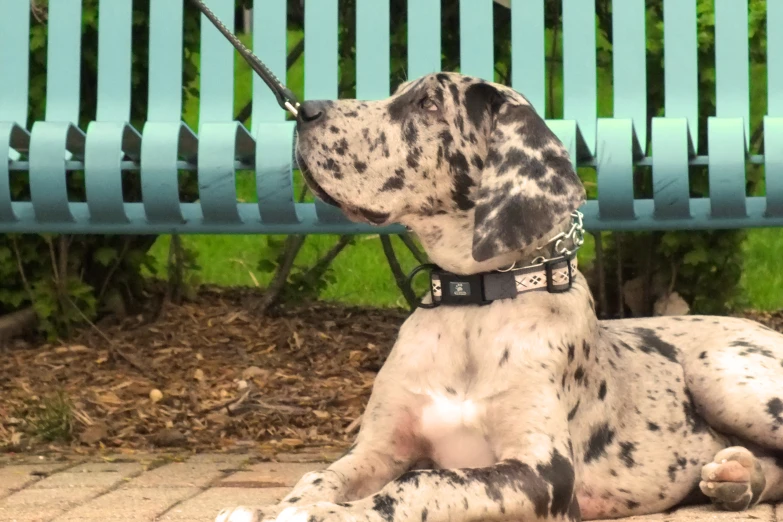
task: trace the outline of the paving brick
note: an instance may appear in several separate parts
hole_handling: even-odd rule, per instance
[[[251,508],[257,508],[277,504],[288,492],[290,488],[250,488],[228,487],[216,487],[208,490],[175,506],[158,519],[162,521],[213,522],[217,514],[224,508],[238,506],[245,506]]]
[[[128,478],[143,471],[143,466],[138,463],[107,463],[102,462],[83,464],[53,475],[36,483],[33,487],[39,489],[79,487],[100,487],[106,490],[113,488]]]
[[[215,453],[201,453],[188,458],[186,462],[193,464],[209,464],[216,463],[221,464],[225,467],[235,468],[239,468],[245,465],[248,461],[252,459],[253,455],[245,454]]]
[[[104,490],[98,486],[91,488],[39,489],[26,489],[15,493],[4,499],[0,500],[0,520],[7,521],[27,522],[48,520],[64,512],[101,494]]]
[[[0,489],[16,490],[28,486],[32,483],[40,481],[47,476],[69,466],[74,465],[67,463],[44,463],[42,464],[34,464],[12,465],[0,468]]]
[[[214,481],[236,470],[225,463],[207,463],[173,462],[147,472],[133,479],[123,486],[131,488],[156,487],[205,487]]]
[[[223,486],[244,487],[293,487],[306,472],[323,469],[327,466],[323,463],[259,463],[250,466],[247,470],[234,473],[223,479],[219,485]]]
[[[757,506],[750,510],[741,512],[732,512],[719,510],[710,505],[690,507],[682,508],[664,518],[665,522],[741,522],[746,521],[751,522],[774,522],[773,506],[766,504]]]
[[[55,522],[73,522],[94,520],[109,521],[131,521],[135,522],[152,521],[174,505],[201,492],[198,488],[155,488],[130,489],[122,488],[96,498],[67,512],[55,519]]]

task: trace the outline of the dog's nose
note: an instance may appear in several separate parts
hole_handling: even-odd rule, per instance
[[[312,124],[323,118],[328,104],[328,102],[316,100],[317,101],[307,101],[301,104],[299,108],[298,118],[299,124]]]

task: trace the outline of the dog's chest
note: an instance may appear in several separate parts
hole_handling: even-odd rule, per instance
[[[419,421],[420,435],[428,449],[428,457],[440,468],[482,467],[493,464],[496,460],[485,434],[484,428],[486,413],[484,401],[478,401],[451,393],[444,393],[429,391],[425,395]]]

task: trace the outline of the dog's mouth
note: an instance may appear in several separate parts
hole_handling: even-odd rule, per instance
[[[301,154],[297,151],[296,156],[298,165],[301,173],[306,184],[313,193],[313,194],[324,202],[328,204],[339,208],[342,205],[338,202],[323,189],[315,180]]]
[[[342,203],[338,201],[333,197],[315,180],[308,167],[304,159],[297,149],[296,154],[296,160],[305,182],[312,192],[317,197],[327,204],[340,208],[343,213],[352,221],[357,222],[364,222],[378,226],[389,223],[390,216],[388,213],[375,211]]]

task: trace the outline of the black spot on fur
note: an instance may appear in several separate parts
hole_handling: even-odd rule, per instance
[[[301,500],[301,498],[299,497],[292,497],[286,501],[289,503],[295,503]]]
[[[620,442],[620,457],[624,463],[626,467],[630,468],[634,467],[636,463],[633,457],[633,453],[636,449],[636,444],[632,442]]]
[[[509,358],[509,350],[507,347],[504,351],[500,361],[499,366],[503,366],[508,362]]]
[[[591,346],[585,341],[587,340],[583,341],[583,349],[584,355],[586,359],[589,359],[591,351]]]
[[[654,330],[643,328],[635,328],[634,331],[640,338],[641,344],[640,342],[639,348],[646,353],[657,353],[661,355],[672,362],[677,362],[677,349],[672,345],[662,340]]]
[[[404,181],[402,178],[394,176],[389,178],[380,189],[381,192],[393,191],[402,189],[404,186]]]
[[[428,510],[426,507],[422,509],[421,516],[421,522],[427,522],[428,516]]]
[[[403,132],[403,139],[407,145],[415,145],[418,139],[418,131],[416,126],[413,121],[409,121],[405,128]]]
[[[398,500],[387,494],[378,494],[373,497],[373,510],[381,516],[381,518],[387,522],[393,522],[394,517]]]
[[[573,343],[569,343],[567,346],[568,360],[570,362],[572,362],[574,358],[575,352],[575,346]]]
[[[577,400],[577,402],[573,408],[572,408],[568,414],[567,418],[570,422],[575,416],[578,410],[580,404],[580,400]]]
[[[600,385],[599,390],[598,396],[600,400],[604,400],[605,397],[607,392],[607,388],[606,381],[602,381]]]
[[[612,442],[614,438],[615,432],[609,426],[607,422],[594,428],[589,438],[586,451],[584,455],[584,462],[587,463],[591,462],[607,454],[606,449]]]
[[[707,353],[708,352],[704,351],[700,353],[699,358],[700,359],[706,359],[707,357]]]
[[[330,126],[329,127],[329,131],[334,134],[337,134],[341,131],[336,126],[332,125]]]
[[[499,93],[496,88],[486,83],[475,83],[466,89],[465,94],[465,108],[470,122],[474,128],[480,128],[485,115],[489,113],[497,103]]]
[[[767,413],[772,417],[774,421],[777,426],[783,426],[783,416],[780,415],[783,413],[783,401],[778,397],[772,399],[767,402]]]
[[[626,500],[626,507],[629,509],[634,509],[640,506],[640,503],[632,500]]]
[[[549,512],[552,517],[555,517],[567,514],[571,506],[574,492],[575,472],[572,463],[555,449],[548,465],[538,464],[537,469],[543,479],[552,486],[552,493],[551,504]],[[536,511],[538,515],[538,509]]]
[[[360,161],[356,160],[358,161],[354,161],[354,167],[357,171],[360,174],[365,172],[367,168],[367,164],[364,162]]]
[[[456,394],[456,392],[454,388],[449,386],[448,385],[445,389],[447,393],[452,394],[452,395]]]
[[[574,377],[577,383],[581,384],[585,376],[583,367],[581,366],[582,365],[578,366],[574,374]]]
[[[648,430],[651,431],[655,432],[660,430],[660,426],[658,424],[651,422],[648,421],[647,424]]]
[[[685,391],[686,399],[682,404],[684,413],[686,420],[694,433],[700,433],[705,432],[709,429],[708,425],[698,412],[690,392],[687,388]]]

